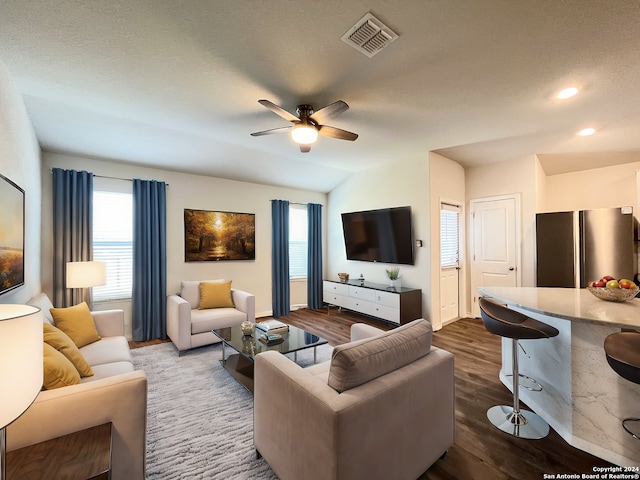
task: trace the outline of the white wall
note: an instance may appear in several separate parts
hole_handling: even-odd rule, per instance
[[[634,206],[634,213],[638,218],[638,200],[637,195],[636,172],[640,167],[640,162],[625,164],[550,176],[546,177],[546,191],[541,212],[564,211],[630,206]]]
[[[25,193],[25,244],[24,248],[25,268],[25,284],[0,296],[0,303],[24,303],[40,292],[41,286],[40,270],[41,252],[40,240],[41,232],[40,218],[41,214],[41,183],[40,150],[23,102],[4,64],[0,60],[0,173],[22,188]]]
[[[461,242],[460,263],[461,269],[459,273],[460,279],[460,289],[459,302],[461,316],[465,316],[468,308],[466,275],[467,265],[464,244],[465,194],[465,171],[461,165],[438,154],[429,152],[430,204],[430,262],[432,267],[430,272],[431,310],[429,315],[432,320],[434,331],[442,327],[441,315],[440,292],[440,206],[442,202],[461,205]]]
[[[423,316],[429,320],[431,305],[430,272],[430,220],[429,197],[429,167],[427,158],[419,160],[401,162],[356,173],[329,193],[327,215],[328,234],[325,278],[337,280],[337,272],[348,272],[351,278],[356,278],[363,274],[367,281],[384,284],[389,283],[385,271],[389,264],[355,261],[350,261],[346,259],[341,218],[341,213],[362,210],[403,206],[412,206],[413,231],[414,239],[420,239],[424,242],[422,248],[415,248],[414,253],[415,265],[399,265],[402,278],[402,287],[422,288],[423,300]]]
[[[326,205],[327,199],[323,193],[269,186],[122,164],[114,162],[43,152],[43,199],[51,198],[51,169],[55,167],[90,171],[97,175],[165,181],[169,184],[167,191],[167,294],[179,292],[181,280],[201,280],[223,278],[233,280],[233,287],[251,292],[256,295],[256,315],[267,315],[271,313],[271,199],[282,199],[300,203],[317,203]],[[256,225],[256,261],[184,262],[184,236],[183,213],[185,208],[194,209],[255,213]],[[51,290],[51,233],[52,229],[51,214],[47,208],[43,216],[43,282],[45,291]],[[306,304],[306,282],[297,282],[292,287],[291,304]],[[323,231],[326,231],[326,207],[323,207]],[[121,304],[104,306],[99,308],[121,308]]]

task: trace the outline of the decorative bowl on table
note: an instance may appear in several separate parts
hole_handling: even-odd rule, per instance
[[[618,288],[594,287],[589,287],[588,285],[587,290],[596,297],[603,300],[617,302],[624,302],[633,299],[637,295],[640,290],[640,288],[638,287],[628,289],[624,288]]]
[[[254,324],[251,322],[247,321],[243,321],[241,325],[241,329],[244,335],[247,336],[252,334],[254,329]]]
[[[338,273],[338,276],[341,282],[346,282],[348,279],[349,281],[349,274],[347,273]]]

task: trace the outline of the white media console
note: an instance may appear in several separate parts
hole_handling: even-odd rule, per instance
[[[403,324],[422,317],[422,294],[420,289],[402,288],[393,288],[389,286],[356,280],[350,280],[346,282],[323,280],[323,301],[327,304],[337,306],[385,320],[398,325]]]

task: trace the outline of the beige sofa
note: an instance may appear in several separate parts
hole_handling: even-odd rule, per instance
[[[382,478],[416,479],[445,453],[454,441],[455,419],[454,362],[452,353],[431,346],[431,325],[422,318],[385,333],[370,326],[356,325],[352,327],[352,342],[334,348],[331,362],[303,368],[274,350],[256,356],[254,380],[254,444],[258,454],[263,456],[281,480],[313,480]]]
[[[147,378],[145,372],[134,370],[128,342],[124,335],[124,315],[122,310],[91,312],[101,339],[79,349],[82,354],[92,368],[94,376],[82,378],[80,384],[40,392],[32,405],[7,430],[7,447],[9,451],[112,421],[112,480],[143,480],[145,476],[147,393]],[[49,309],[53,305],[44,293],[27,302],[42,309],[44,320],[54,325]]]
[[[200,303],[200,281],[181,281],[181,293],[167,296],[167,334],[178,350],[179,355],[192,348],[220,342],[219,338],[213,334],[210,330],[225,328],[240,324],[245,321],[255,322],[255,296],[247,292],[231,288],[231,292],[234,308],[228,308],[199,309]],[[220,282],[223,280],[204,280],[201,282]]]

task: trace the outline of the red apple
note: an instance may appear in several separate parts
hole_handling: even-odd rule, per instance
[[[602,280],[597,280],[599,281],[594,281],[591,286],[594,287],[601,288],[605,287],[606,284],[607,283]]]
[[[600,280],[605,282],[606,285],[606,282],[616,279],[614,277],[607,275],[605,276],[603,276]]]

